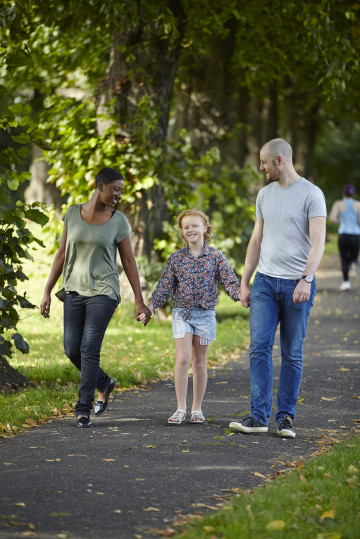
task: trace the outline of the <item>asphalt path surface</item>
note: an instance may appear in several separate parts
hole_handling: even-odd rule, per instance
[[[348,292],[337,291],[341,280],[338,256],[324,258],[317,277],[317,295],[310,319],[304,349],[304,370],[294,426],[296,439],[283,439],[277,436],[275,420],[271,421],[268,433],[260,435],[229,434],[229,421],[237,421],[250,410],[250,387],[248,355],[247,351],[237,360],[210,370],[208,388],[203,407],[207,422],[203,425],[191,425],[188,420],[179,426],[167,425],[167,419],[176,408],[173,380],[162,380],[142,388],[115,394],[105,414],[98,418],[93,417],[93,428],[78,430],[74,416],[67,416],[0,442],[0,538],[40,537],[45,539],[60,538],[149,538],[169,534],[194,516],[221,508],[231,496],[254,488],[296,466],[300,462],[321,453],[331,445],[360,430],[360,279],[351,273],[352,290]],[[274,386],[276,390],[279,375],[280,353],[277,335],[274,351]],[[276,391],[274,397],[274,412],[276,404]]]

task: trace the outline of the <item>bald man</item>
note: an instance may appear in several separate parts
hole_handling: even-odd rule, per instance
[[[256,220],[247,251],[241,284],[240,299],[244,307],[250,307],[250,362],[251,384],[251,414],[239,422],[230,422],[230,429],[237,432],[252,434],[267,432],[272,409],[273,377],[272,351],[276,329],[280,323],[281,366],[277,397],[277,410],[276,414],[277,434],[282,437],[295,438],[295,432],[292,425],[302,374],[303,359],[302,355],[307,323],[316,290],[315,274],[324,252],[326,227],[326,208],[324,195],[320,189],[297,173],[293,165],[291,144],[278,137],[266,143],[260,151],[260,169],[265,175],[267,185],[259,191],[256,202]],[[250,281],[256,267],[257,271],[250,290]]]

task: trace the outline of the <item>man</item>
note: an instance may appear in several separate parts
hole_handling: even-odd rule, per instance
[[[292,160],[292,147],[284,140],[277,138],[266,143],[260,151],[260,170],[264,173],[268,184],[259,191],[256,202],[256,219],[252,236],[248,246],[240,292],[240,299],[243,306],[250,307],[250,363],[251,385],[251,415],[240,422],[230,422],[230,430],[246,433],[266,433],[272,409],[272,351],[276,329],[280,323],[281,367],[277,398],[277,435],[294,439],[295,435],[292,424],[302,375],[302,353],[307,323],[316,290],[315,275],[324,251],[326,227],[326,208],[324,195],[320,189],[296,173]],[[257,266],[258,270],[250,292],[250,280]]]

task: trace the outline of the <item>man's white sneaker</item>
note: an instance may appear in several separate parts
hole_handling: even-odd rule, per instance
[[[350,289],[351,287],[350,281],[343,281],[340,286],[339,289],[341,291],[345,291]]]
[[[242,422],[231,422],[229,425],[230,430],[237,432],[248,433],[246,434],[257,433],[262,433],[268,431],[268,426],[262,424],[255,419],[251,416],[247,416]]]

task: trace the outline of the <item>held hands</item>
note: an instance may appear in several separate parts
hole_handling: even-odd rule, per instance
[[[153,302],[151,301],[146,309],[148,312],[149,310],[150,316],[148,320],[145,312],[142,312],[137,319],[145,326],[151,318],[152,314],[154,313]]]
[[[249,300],[250,294],[250,287],[246,285],[241,284],[239,296],[239,299],[243,307],[248,308],[249,308],[250,304]]]

